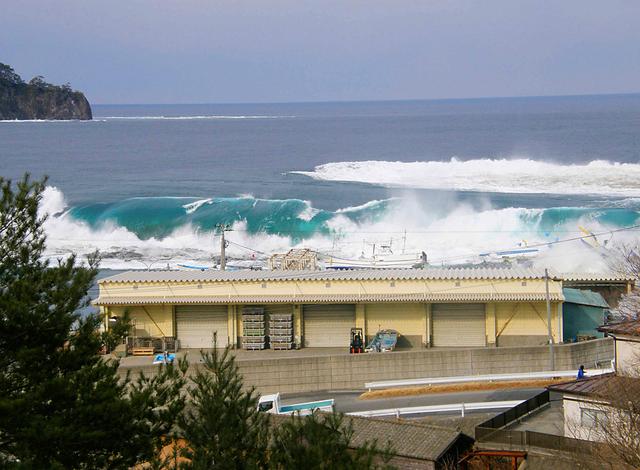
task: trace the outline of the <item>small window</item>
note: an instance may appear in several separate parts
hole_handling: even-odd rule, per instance
[[[455,287],[460,287],[461,284],[460,281],[456,281],[455,283]]]
[[[267,401],[269,402],[264,402],[259,404],[259,411],[265,412],[271,410],[273,407],[273,402],[271,401]]]
[[[391,281],[390,283],[390,287],[395,287],[396,284],[395,281]]]
[[[266,283],[262,283],[261,286],[263,288],[267,288],[267,284]]]
[[[527,286],[527,281],[522,281],[521,285],[523,286]]]
[[[593,409],[587,408],[581,408],[581,425],[587,427],[592,428],[600,426],[606,425],[607,421],[607,415],[604,411],[600,410]]]
[[[325,285],[326,288],[330,288],[331,287],[331,283],[330,282],[326,282]]]

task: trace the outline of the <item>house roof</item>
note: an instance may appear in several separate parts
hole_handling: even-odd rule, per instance
[[[544,271],[537,271],[529,269],[479,268],[429,268],[427,269],[369,269],[327,270],[255,271],[251,270],[225,271],[209,270],[201,271],[156,270],[148,271],[130,271],[102,279],[98,284],[117,283],[148,282],[239,282],[307,280],[311,281],[352,280],[356,281],[371,280],[511,280],[545,279]]]
[[[606,399],[615,399],[617,391],[624,390],[640,390],[640,378],[623,376],[612,373],[580,379],[565,383],[548,386],[547,388],[552,391],[575,395]]]
[[[640,319],[638,320],[632,320],[613,323],[601,326],[598,330],[605,333],[622,335],[635,336],[640,336]]]
[[[383,450],[387,442],[391,445],[393,455],[422,460],[436,461],[442,457],[446,452],[463,434],[458,431],[449,428],[415,423],[405,420],[395,420],[349,416],[345,416],[344,421],[345,426],[351,423],[353,431],[350,447],[359,448],[368,442],[377,441],[378,447]],[[280,415],[272,415],[272,419],[279,424],[292,417]]]
[[[563,294],[565,298],[565,303],[569,303],[605,308],[609,308],[609,305],[599,293],[587,290],[583,290],[570,288],[563,288]]]

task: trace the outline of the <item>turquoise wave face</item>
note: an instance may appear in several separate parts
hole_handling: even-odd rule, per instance
[[[362,206],[334,212],[312,208],[308,202],[297,199],[279,200],[267,200],[248,197],[199,199],[193,198],[135,198],[113,203],[101,203],[71,208],[68,215],[97,229],[107,224],[123,227],[136,234],[140,239],[161,238],[167,237],[177,229],[188,225],[198,230],[213,231],[217,224],[233,224],[239,222],[245,222],[248,233],[264,233],[289,237],[293,240],[302,240],[318,234],[330,235],[334,232],[327,223],[336,216],[342,216],[358,224],[377,221],[388,211],[393,200],[376,201]]]
[[[531,226],[539,233],[547,236],[555,231],[561,230],[565,225],[574,226],[582,224],[586,225],[593,223],[614,227],[626,227],[638,224],[640,217],[640,212],[629,209],[610,209],[576,208],[566,207],[564,208],[552,208],[546,209],[534,215],[523,215],[522,219],[526,226]]]
[[[344,217],[359,227],[380,221],[387,215],[401,209],[402,199],[390,199],[371,202],[361,206],[334,211],[315,209],[308,202],[298,199],[276,200],[257,199],[250,197],[199,199],[193,198],[158,198],[135,198],[107,204],[100,203],[72,208],[67,215],[98,230],[108,224],[125,228],[143,240],[152,238],[163,239],[182,227],[188,226],[197,231],[208,232],[214,230],[217,224],[227,224],[244,223],[248,234],[260,233],[287,237],[296,242],[318,235],[341,236],[340,231],[333,228],[331,222],[338,217]],[[590,224],[617,228],[631,226],[640,223],[640,211],[624,208],[583,208],[561,207],[538,210],[521,209],[519,216],[522,226],[527,232],[547,237],[563,237],[562,232],[569,228],[575,231],[580,224],[589,229]],[[445,217],[449,211],[446,207],[438,208],[438,214],[430,213],[431,220],[426,224],[436,226],[439,219]],[[402,229],[394,226],[393,231]]]

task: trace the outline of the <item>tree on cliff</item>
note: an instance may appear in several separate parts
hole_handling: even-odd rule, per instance
[[[96,275],[97,257],[91,257],[88,266],[80,266],[74,256],[52,263],[43,259],[45,240],[43,226],[44,218],[37,213],[45,181],[33,182],[26,176],[16,186],[0,177],[0,417],[0,466],[34,468],[124,468],[152,458],[163,444],[163,439],[173,428],[175,416],[181,411],[185,401],[178,394],[184,383],[184,367],[165,367],[152,379],[144,378],[119,380],[116,361],[105,360],[98,354],[103,345],[98,330],[101,319],[94,314],[82,319],[76,311],[88,303],[87,292]]]
[[[33,87],[40,88],[47,88],[53,86],[45,81],[43,76],[39,75],[34,77],[29,81],[29,85]]]
[[[15,72],[13,68],[6,64],[0,63],[0,81],[3,81],[11,85],[20,85],[25,83],[20,76]]]
[[[31,119],[92,119],[92,114],[90,104],[84,95],[78,91],[73,91],[68,82],[60,87],[46,82],[42,76],[36,76],[27,83],[8,65],[0,63],[0,120]]]

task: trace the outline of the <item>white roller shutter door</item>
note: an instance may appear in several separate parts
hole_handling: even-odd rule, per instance
[[[200,306],[177,306],[175,311],[177,336],[181,348],[213,348],[213,333],[217,331],[217,346],[220,348],[226,347],[228,343],[228,320],[227,305],[221,306],[204,305]]]
[[[434,304],[432,307],[432,333],[434,346],[459,346],[463,347],[482,346],[486,346],[485,317],[485,304]]]
[[[351,304],[343,304],[339,305],[303,305],[304,336],[305,347],[343,347],[347,349],[350,343],[350,329],[355,326],[355,305]]]

